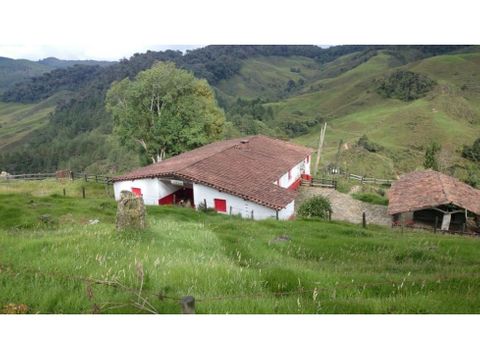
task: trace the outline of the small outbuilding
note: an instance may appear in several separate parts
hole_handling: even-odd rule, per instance
[[[480,191],[452,177],[433,170],[417,171],[402,175],[399,180],[395,181],[388,193],[389,202],[388,209],[388,214],[392,216],[393,225],[402,224],[421,227],[437,227],[445,231],[464,231],[469,225],[469,220],[475,220],[470,223],[476,227],[480,210]]]
[[[312,149],[265,136],[257,135],[241,138],[216,142],[133,171],[113,179],[116,200],[120,199],[121,191],[126,190],[144,198],[145,205],[154,205],[183,204],[187,206],[212,208],[221,213],[240,216],[253,219],[264,219],[268,218],[289,219],[294,215],[294,202],[297,195],[296,190],[301,183],[302,178],[309,179]]]

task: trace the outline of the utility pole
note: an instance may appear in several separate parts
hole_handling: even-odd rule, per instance
[[[314,176],[316,176],[318,171],[318,168],[320,160],[322,150],[323,146],[327,123],[325,122],[321,129],[319,140],[318,148],[317,153],[316,161],[314,171]]]
[[[343,144],[343,140],[342,138],[339,142],[339,143],[335,160],[335,173],[333,174],[338,175],[336,174],[340,175],[339,162],[339,161],[341,150]]]

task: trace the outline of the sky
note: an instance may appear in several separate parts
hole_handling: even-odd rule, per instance
[[[64,59],[116,60],[149,50],[177,49],[182,51],[201,46],[188,44],[423,44],[479,44],[478,17],[479,9],[476,1],[456,0],[454,7],[449,0],[436,0],[434,8],[429,1],[404,0],[400,3],[381,0],[347,0],[325,1],[303,0],[275,0],[274,7],[270,1],[248,0],[237,1],[213,0],[182,0],[170,1],[148,0],[17,0],[2,2],[0,28],[0,56],[35,60],[52,56]]]
[[[26,59],[35,61],[49,57],[54,57],[67,60],[88,60],[86,59],[115,61],[123,58],[128,58],[135,53],[143,53],[149,50],[156,51],[160,51],[169,49],[182,51],[182,52],[204,46],[202,45],[171,45],[149,44],[143,44],[139,43],[131,44],[126,43],[115,46],[78,45],[73,44],[57,45],[52,44],[48,45],[26,44],[0,44],[0,56],[16,59]]]

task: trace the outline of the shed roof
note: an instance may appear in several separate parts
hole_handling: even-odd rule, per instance
[[[394,183],[388,193],[389,202],[388,211],[390,215],[435,207],[442,205],[453,204],[476,214],[480,214],[480,191],[452,177],[433,170],[415,171],[404,175]]]
[[[274,209],[279,209],[283,208],[296,198],[296,193],[274,184],[276,180],[312,153],[313,149],[260,135],[216,142],[145,167],[137,169],[124,175],[114,178],[114,181],[129,180],[167,176],[175,176],[212,187],[218,190],[235,195]]]

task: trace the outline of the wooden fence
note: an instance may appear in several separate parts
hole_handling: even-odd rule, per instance
[[[90,174],[78,172],[66,171],[58,171],[53,173],[42,173],[5,175],[0,177],[0,181],[31,180],[43,180],[51,178],[53,179],[74,180],[82,180],[86,182],[93,182],[105,184],[112,184],[112,178],[108,176],[95,174]]]
[[[312,178],[308,180],[306,179],[302,179],[302,185],[306,186],[321,187],[331,188],[336,189],[337,187],[337,181],[332,179],[320,178]]]
[[[362,176],[354,174],[349,174],[348,178],[352,180],[360,181],[363,185],[363,183],[367,184],[386,185],[390,185],[396,180],[384,179],[380,179],[369,177]]]

